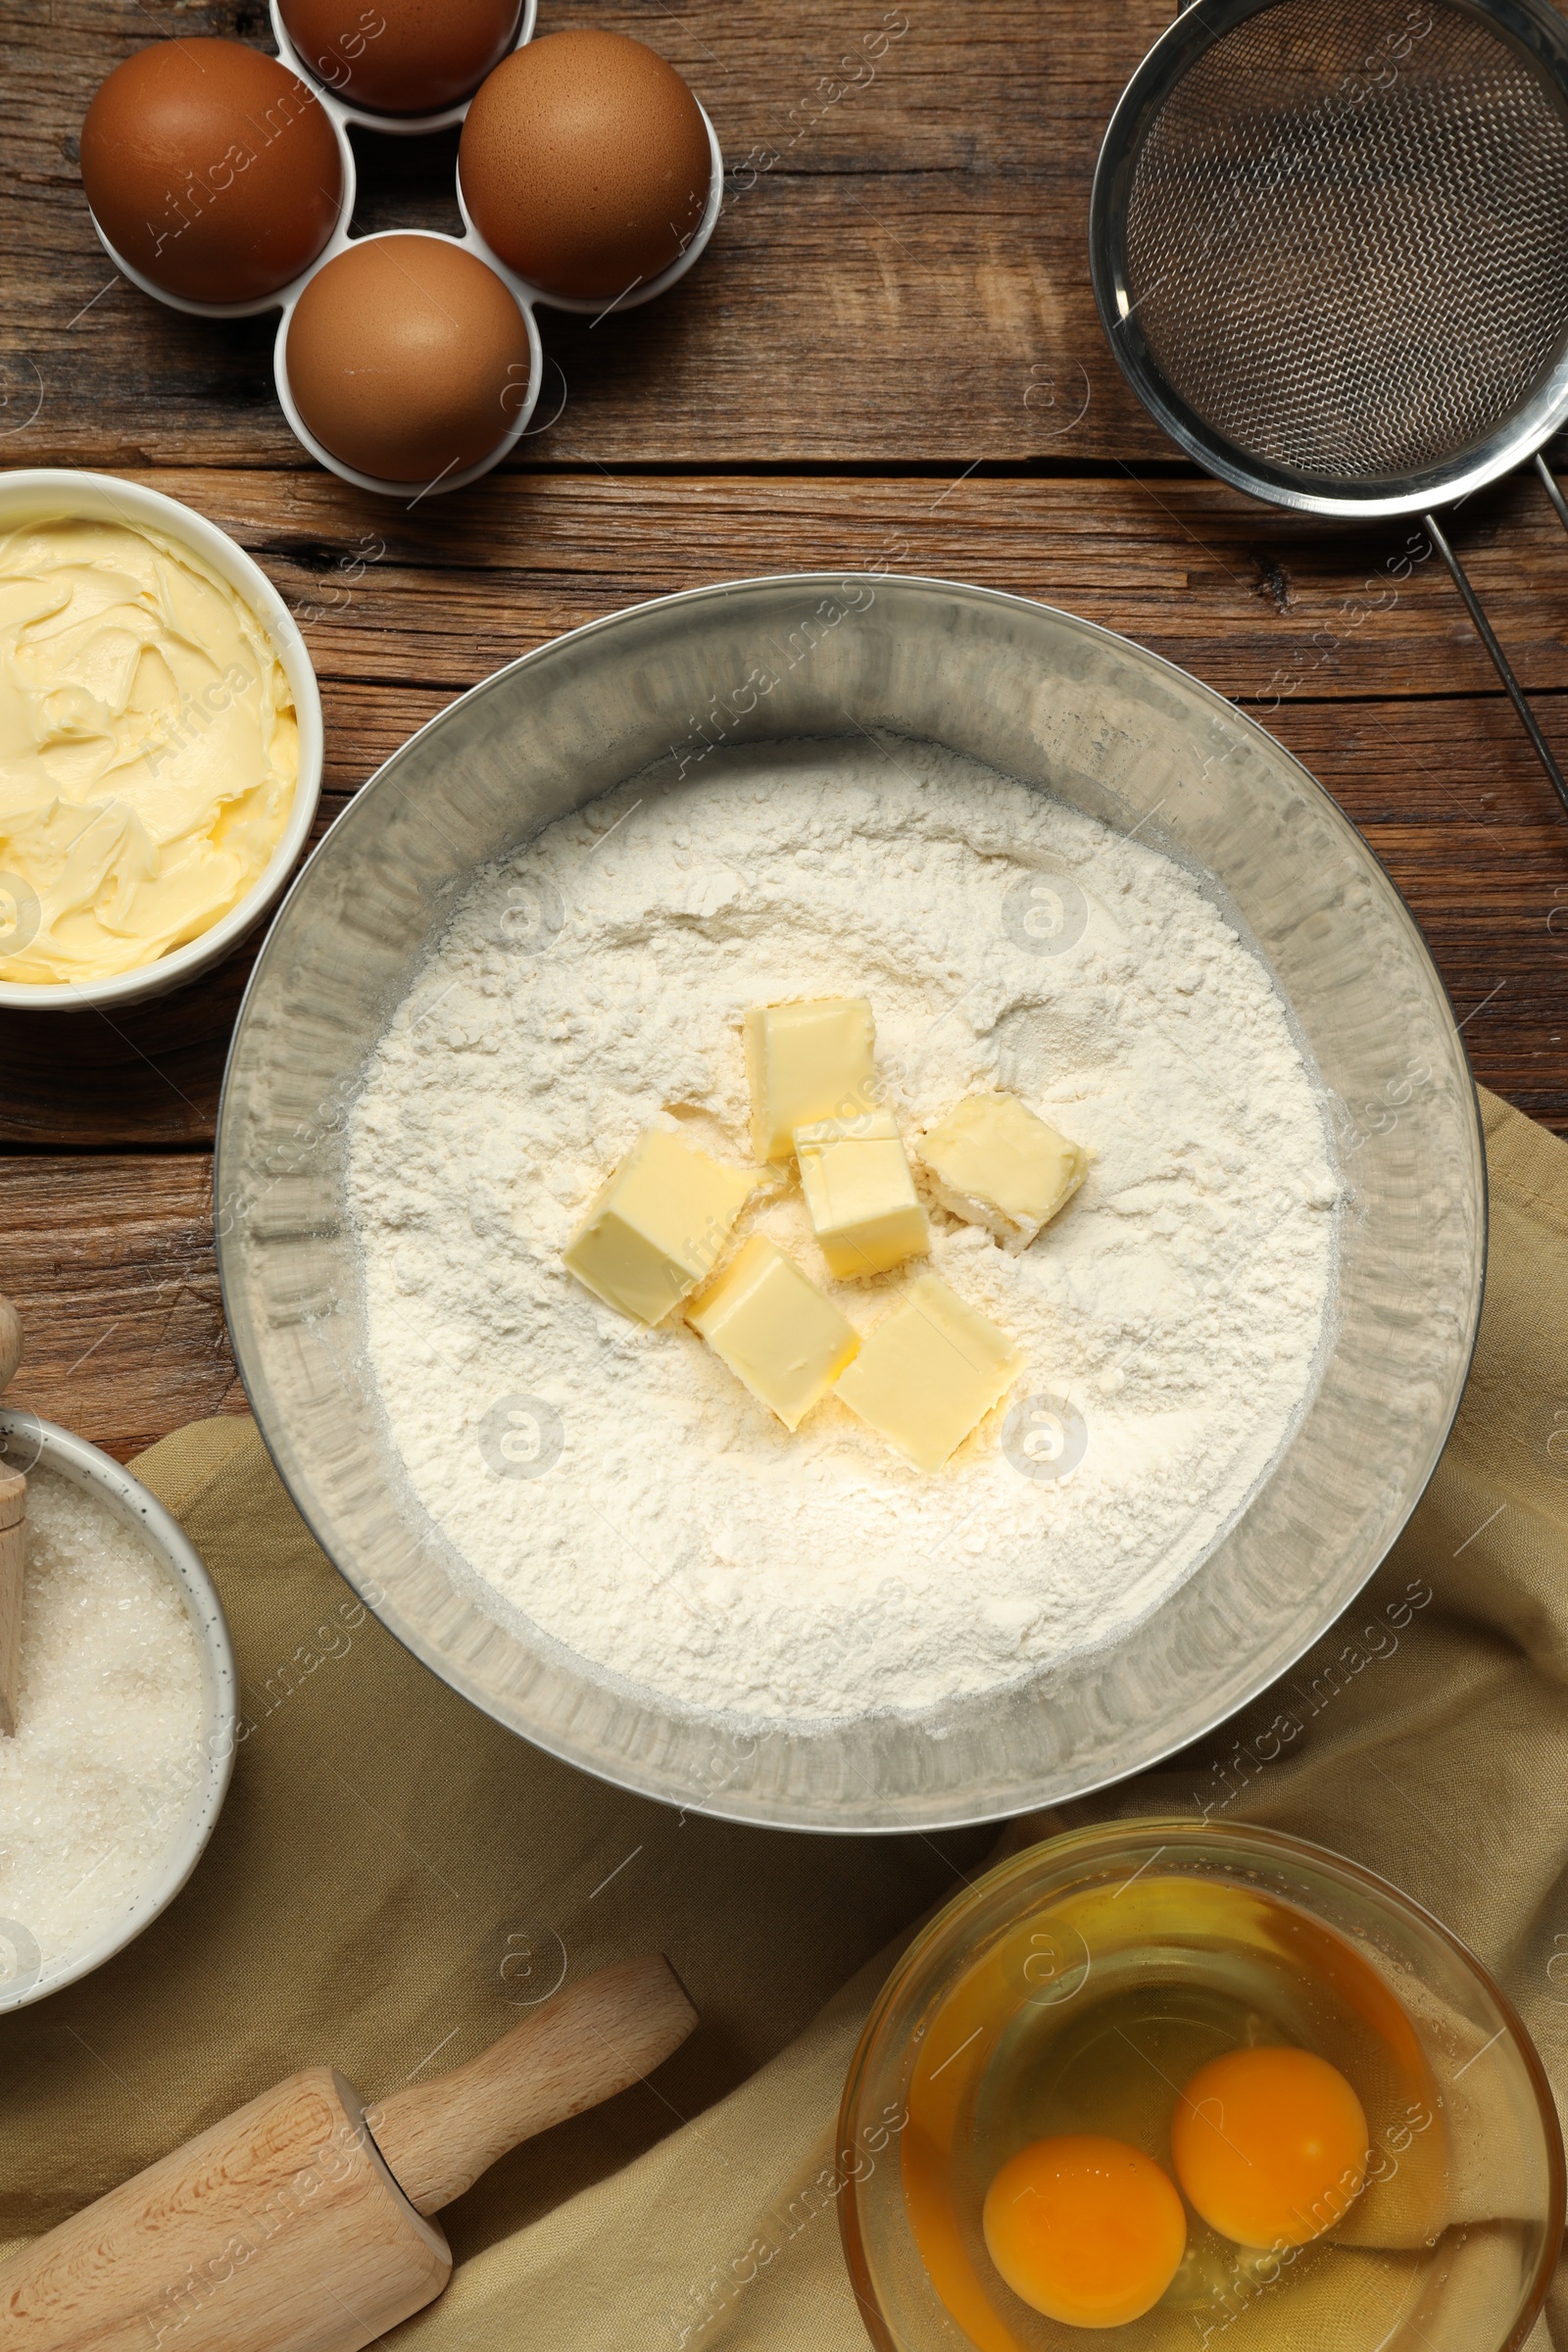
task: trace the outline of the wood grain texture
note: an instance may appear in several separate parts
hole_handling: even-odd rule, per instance
[[[1361,826],[1411,903],[1463,1013],[1508,980],[1468,1036],[1483,1078],[1540,1116],[1568,1125],[1568,1082],[1560,1082],[1561,972],[1568,895],[1568,833],[1448,580],[1413,527],[1365,535],[1260,511],[1218,484],[1159,475],[1020,480],[563,476],[490,481],[435,510],[391,513],[329,476],[178,468],[144,474],[226,527],[265,564],[301,619],[323,684],[329,782],[318,833],[407,735],[488,672],[563,630],[650,596],[771,569],[887,567],[963,578],[1060,605],[1140,640],[1230,695],[1298,755]],[[0,1022],[0,1139],[35,1148],[187,1149],[211,1143],[223,1056],[254,946],[194,990],[124,1012]],[[1471,504],[1457,535],[1551,736],[1568,759],[1568,543],[1538,487],[1524,478]]]
[[[669,1964],[656,1955],[617,1962],[568,1988],[467,2064],[364,2111],[357,2093],[329,2067],[295,2074],[0,2264],[0,2352],[139,2352],[176,2338],[183,2352],[359,2352],[439,2294],[452,2269],[446,2240],[426,2219],[467,2189],[497,2158],[526,2138],[629,2087],[673,2053],[698,2021]],[[0,1530],[6,1525],[7,1483],[0,1478]]]
[[[25,1541],[24,1527],[26,1480],[24,1474],[0,1471],[0,1737],[15,1734],[20,1690],[22,1625]]]
[[[1450,582],[1414,522],[1396,521],[1367,532],[1261,508],[1216,482],[1122,467],[1097,477],[943,475],[919,479],[607,475],[495,477],[410,513],[318,472],[299,476],[178,467],[134,475],[186,501],[233,534],[270,573],[301,621],[327,699],[330,785],[349,790],[369,770],[353,724],[366,686],[398,686],[408,697],[398,740],[454,694],[549,637],[640,600],[733,577],[793,570],[905,571],[957,578],[1055,603],[1137,639],[1267,718],[1285,702],[1376,695],[1495,695],[1496,679]],[[1523,475],[1469,503],[1452,535],[1526,687],[1547,697],[1568,691],[1568,540],[1534,478]],[[1548,700],[1543,720],[1568,757],[1568,727]]]
[[[207,1415],[245,1409],[222,1316],[212,1238],[210,1157],[202,1154],[82,1155],[0,1157],[0,1274],[24,1315],[27,1352],[5,1401],[62,1424],[123,1460],[171,1430]]]
[[[148,2347],[177,2344],[182,2352],[360,2352],[442,2291],[452,2267],[445,2239],[402,2196],[365,2129],[358,2097],[329,2068],[316,2067],[295,2075],[32,2243],[0,2268],[0,2352],[148,2352]]]
[[[667,1961],[653,1955],[616,1963],[568,1987],[468,2063],[383,2100],[365,2119],[391,2173],[416,2209],[428,2217],[456,2200],[496,2161],[522,2141],[633,2085],[668,2058],[697,2025],[697,2015]]]
[[[671,58],[709,106],[730,168],[724,215],[702,264],[664,300],[591,321],[543,313],[549,368],[541,423],[566,393],[560,421],[526,439],[520,460],[727,460],[1027,457],[1051,451],[1089,384],[1084,448],[1100,454],[1160,453],[1161,443],[1103,348],[1089,287],[1086,235],[1088,185],[1102,127],[1122,84],[1170,13],[1149,0],[1111,11],[1026,8],[982,0],[956,11],[938,0],[808,0],[771,12],[710,0],[544,0],[538,31],[583,23],[633,32]],[[79,183],[77,134],[92,90],[119,60],[160,33],[233,33],[270,47],[261,6],[18,0],[7,14],[8,138],[0,189],[15,247],[0,347],[12,462],[127,466],[191,456],[225,466],[309,466],[271,398],[272,318],[212,322],[172,313],[122,283],[95,239]],[[357,133],[363,191],[356,226],[457,228],[452,137],[414,142]]]
[[[716,122],[732,170],[713,251],[668,300],[597,323],[543,314],[550,367],[537,423],[506,472],[454,497],[388,506],[309,466],[270,394],[271,321],[188,320],[113,282],[81,199],[74,145],[84,104],[111,65],[162,31],[232,33],[269,46],[260,0],[16,0],[0,29],[12,122],[0,159],[0,460],[102,465],[155,481],[231,529],[279,583],[302,622],[321,678],[327,724],[326,820],[412,730],[495,667],[561,631],[643,598],[770,569],[893,569],[969,579],[1055,603],[1134,637],[1232,697],[1299,756],[1363,830],[1415,910],[1454,1000],[1479,1076],[1540,1118],[1568,1129],[1568,833],[1448,582],[1407,525],[1349,531],[1259,508],[1187,470],[1121,384],[1090,301],[1085,235],[1089,181],[1104,120],[1129,72],[1169,17],[1167,0],[1032,10],[1013,0],[734,10],[711,0],[545,0],[540,25],[590,21],[648,38],[689,75]],[[125,1453],[198,1413],[243,1408],[224,1338],[210,1238],[207,1165],[224,1049],[254,949],[242,949],[199,990],[106,1020],[0,1020],[0,1275],[27,1305],[30,1348],[13,1396]],[[1521,478],[1467,504],[1453,534],[1559,754],[1568,756],[1568,545],[1536,484]],[[456,227],[451,137],[410,142],[359,136],[362,226]]]

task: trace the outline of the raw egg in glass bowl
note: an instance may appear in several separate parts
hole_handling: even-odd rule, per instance
[[[1515,2352],[1535,2326],[1562,2238],[1564,2153],[1549,2086],[1521,2022],[1480,1964],[1421,1907],[1355,1863],[1274,1831],[1165,1819],[1110,1823],[1051,1839],[995,1868],[939,1915],[904,1955],[867,2021],[843,2094],[835,2174],[845,2253],[867,2330],[882,2352],[1062,2352],[1093,2339],[1133,2352],[1187,2352],[1241,2324],[1233,2342],[1287,2352]]]

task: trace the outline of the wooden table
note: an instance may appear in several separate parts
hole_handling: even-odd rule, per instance
[[[212,324],[165,311],[116,279],[90,228],[75,163],[80,116],[99,79],[128,51],[175,30],[269,40],[263,7],[145,0],[11,0],[0,319],[0,461],[107,468],[159,484],[225,526],[271,574],[305,625],[326,703],[326,823],[409,731],[495,666],[590,616],[695,583],[778,569],[882,567],[966,578],[1051,601],[1132,635],[1239,701],[1312,768],[1368,837],[1411,904],[1454,998],[1479,1077],[1550,1125],[1568,1126],[1568,831],[1446,577],[1406,524],[1349,533],[1256,508],[1184,466],[1126,390],[1100,331],[1089,287],[1085,220],[1093,160],[1114,97],[1170,12],[1146,0],[1109,10],[1086,0],[769,1],[544,0],[539,30],[582,21],[634,32],[669,56],[707,101],[732,168],[724,217],[702,266],[665,301],[599,323],[548,314],[541,423],[504,473],[411,510],[355,492],[303,459],[271,398],[270,318]],[[216,981],[119,1019],[5,1016],[0,1035],[0,1280],[26,1315],[28,1355],[11,1396],[124,1456],[195,1416],[245,1409],[220,1313],[210,1228],[210,1154],[223,1053],[249,958],[239,955]],[[1470,503],[1453,533],[1560,757],[1568,762],[1568,541],[1528,476]],[[361,226],[457,227],[451,134],[414,143],[361,136]]]

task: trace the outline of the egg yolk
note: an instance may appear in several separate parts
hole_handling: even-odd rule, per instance
[[[1135,2146],[1103,2134],[1071,2134],[1032,2142],[1003,2166],[992,2181],[984,2203],[983,2230],[990,2256],[1012,2292],[1049,2319],[1083,2328],[1108,2328],[1126,2324],[1150,2311],[1170,2285],[1186,2249],[1186,2219],[1180,2197],[1164,2171]]]
[[[1186,2083],[1171,2123],[1172,2153],[1180,2184],[1198,2213],[1220,2234],[1250,2248],[1303,2245],[1342,2220],[1365,2182],[1369,2141],[1365,2115],[1355,2091],[1339,2070],[1311,2052],[1291,2046],[1238,2049],[1206,2064]]]

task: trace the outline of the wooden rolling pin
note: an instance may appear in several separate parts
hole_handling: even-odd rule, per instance
[[[612,1965],[561,1993],[470,2063],[366,2110],[351,2086],[327,2066],[298,2073],[0,2265],[0,2346],[6,2352],[355,2352],[440,2294],[453,2267],[444,2235],[428,2219],[518,2142],[627,2087],[673,2052],[697,2018],[668,1963],[653,1955]]]
[[[8,1472],[0,1465],[0,1737],[15,1734],[21,1676],[21,1647],[26,1482],[24,1474]],[[0,1394],[18,1369],[23,1350],[21,1319],[10,1299],[0,1295]]]

